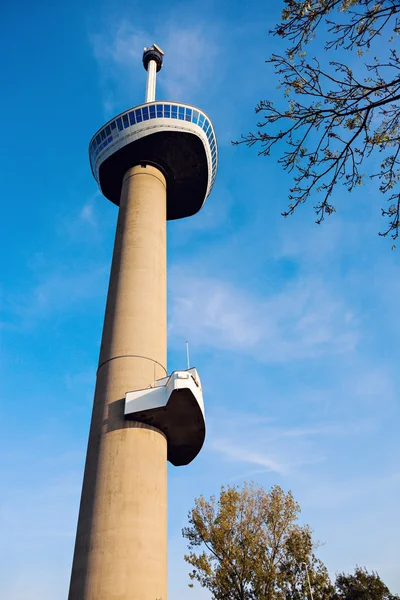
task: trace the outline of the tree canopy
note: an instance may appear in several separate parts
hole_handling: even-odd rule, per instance
[[[309,585],[313,591],[314,600],[329,600],[333,591],[326,568],[315,555],[310,527],[298,523],[300,508],[289,491],[286,495],[279,486],[275,486],[268,492],[254,484],[245,484],[241,489],[234,486],[222,487],[219,498],[213,497],[207,500],[202,496],[195,500],[195,505],[189,514],[189,525],[183,529],[183,536],[187,539],[190,552],[184,558],[193,568],[190,577],[212,592],[212,598],[216,600],[301,600],[308,596]]]
[[[387,587],[376,572],[369,573],[365,568],[357,567],[353,575],[347,575],[343,573],[337,575],[335,585],[335,591],[334,600],[399,600],[399,595],[392,595]]]
[[[241,488],[237,486],[222,486],[219,497],[213,496],[208,500],[201,496],[195,500],[188,516],[188,524],[182,532],[188,543],[189,552],[184,558],[191,566],[190,578],[209,590],[214,600],[400,600],[399,596],[392,594],[376,572],[369,573],[365,568],[357,567],[353,574],[338,573],[334,587],[331,583],[326,567],[314,552],[318,545],[312,539],[312,532],[308,525],[299,524],[300,507],[290,492],[286,493],[278,486],[273,486],[269,492],[254,483],[245,483]]]
[[[340,182],[349,192],[371,179],[378,181],[378,187],[384,198],[382,214],[387,220],[380,235],[398,238],[400,222],[400,105],[400,60],[394,43],[400,31],[400,0],[285,0],[281,20],[271,33],[286,41],[286,50],[281,54],[273,54],[267,62],[273,64],[283,96],[281,101],[262,100],[255,109],[260,117],[256,131],[243,136],[239,143],[259,146],[259,155],[269,156],[274,145],[281,148],[278,161],[284,169],[293,174],[293,185],[290,190],[288,210],[281,214],[288,216],[315,193],[318,198],[315,207],[318,223],[337,209],[332,200],[333,192]],[[323,45],[318,48],[318,58],[308,52],[309,44],[322,35]]]

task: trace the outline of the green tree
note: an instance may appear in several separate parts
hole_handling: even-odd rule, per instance
[[[287,42],[287,48],[281,55],[273,54],[267,62],[274,66],[283,97],[278,106],[269,100],[262,100],[255,109],[261,118],[257,125],[258,130],[242,137],[241,143],[258,146],[260,155],[268,156],[275,145],[281,146],[282,152],[278,161],[284,169],[293,174],[293,184],[289,196],[289,206],[283,217],[291,214],[315,192],[319,198],[315,206],[318,224],[337,209],[330,200],[336,185],[341,182],[349,192],[366,181],[365,176],[375,179],[387,203],[381,210],[387,222],[381,235],[397,239],[400,225],[400,73],[400,59],[394,44],[400,32],[400,0],[285,0],[281,21],[272,32]],[[320,34],[324,44],[314,46],[319,58],[309,55],[307,46]]]
[[[189,553],[184,558],[193,568],[189,578],[197,581],[211,592],[213,600],[302,600],[310,597],[307,570],[314,600],[326,600],[332,596],[332,588],[325,565],[315,556],[310,527],[298,523],[300,508],[289,491],[286,495],[280,487],[274,485],[269,492],[251,482],[241,488],[234,486],[222,487],[219,497],[212,496],[208,501],[202,495],[195,500],[194,508],[188,513],[189,525],[183,529],[183,536],[188,540]]]
[[[387,587],[382,581],[376,572],[369,573],[365,568],[357,567],[353,575],[347,575],[343,573],[336,576],[334,600],[399,600],[399,595],[392,595]]]

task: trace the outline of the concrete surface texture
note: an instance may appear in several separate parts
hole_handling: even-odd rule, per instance
[[[127,391],[145,388],[166,374],[166,185],[163,174],[155,167],[138,165],[128,170],[123,181],[97,378],[70,587],[69,600],[167,600],[167,439],[156,428],[124,419],[124,398]]]

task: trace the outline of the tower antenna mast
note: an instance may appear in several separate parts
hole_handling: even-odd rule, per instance
[[[145,103],[155,102],[156,82],[156,73],[160,70],[162,66],[164,53],[159,46],[154,43],[152,47],[144,48],[143,59],[143,64],[147,72],[147,78],[145,99]]]

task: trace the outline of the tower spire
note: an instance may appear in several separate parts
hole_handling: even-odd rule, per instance
[[[144,48],[143,57],[143,65],[147,72],[147,81],[146,88],[145,103],[153,102],[155,101],[156,79],[156,73],[161,70],[163,61],[164,52],[154,43],[150,48]]]

